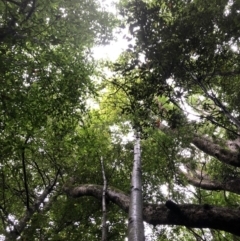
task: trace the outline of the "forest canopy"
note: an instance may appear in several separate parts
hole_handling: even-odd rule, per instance
[[[0,232],[2,240],[101,240],[102,231],[102,197],[106,197],[107,231],[107,240],[124,240],[127,236],[127,224],[130,201],[130,186],[135,142],[132,137],[134,129],[140,133],[141,141],[143,216],[145,223],[145,240],[198,240],[240,240],[240,198],[240,66],[239,62],[240,20],[240,2],[236,0],[209,1],[205,0],[142,0],[121,1],[117,4],[119,15],[115,16],[96,0],[50,0],[0,0],[0,7],[0,151]],[[91,47],[108,44],[116,37],[116,29],[127,28],[129,32],[125,36],[129,43],[116,62],[105,61],[97,62],[92,55]],[[98,104],[96,108],[91,107],[92,103]],[[111,75],[105,73],[107,67]]]

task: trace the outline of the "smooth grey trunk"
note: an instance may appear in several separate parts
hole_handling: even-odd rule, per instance
[[[142,188],[141,161],[140,139],[140,133],[136,133],[136,141],[134,147],[134,161],[132,174],[131,183],[131,188],[130,205],[129,209],[128,230],[128,240],[131,241],[144,241],[144,231],[143,218],[143,214],[142,210],[143,210],[142,192]]]
[[[107,234],[108,230],[107,223],[107,217],[106,200],[107,184],[107,180],[106,178],[104,164],[102,156],[101,159],[101,164],[103,180],[103,186],[102,203],[102,241],[107,241]]]

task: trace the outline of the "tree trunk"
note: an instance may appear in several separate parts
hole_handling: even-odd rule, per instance
[[[106,197],[107,185],[107,181],[105,173],[103,158],[101,156],[101,164],[103,179],[103,187],[102,204],[102,241],[107,241],[107,229],[108,231],[106,220],[107,222],[107,218],[106,201]]]
[[[134,147],[134,160],[132,176],[131,184],[131,188],[130,205],[129,210],[128,231],[128,240],[131,241],[144,241],[144,234],[143,217],[142,208],[143,210],[142,191],[141,169],[140,141],[140,137],[138,132],[136,135],[136,141]]]

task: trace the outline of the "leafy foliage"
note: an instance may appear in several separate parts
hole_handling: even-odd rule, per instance
[[[144,213],[146,221],[157,226],[149,227],[152,231],[147,239],[152,240],[240,240],[233,226],[239,218],[239,131],[240,127],[239,92],[239,1],[176,0],[144,1],[122,1],[119,6],[122,19],[129,28],[128,38],[135,41],[120,57],[117,63],[107,63],[114,75],[98,84],[92,80],[97,73],[90,49],[95,45],[108,43],[112,38],[112,28],[118,23],[111,14],[101,10],[100,4],[94,1],[65,1],[5,0],[0,2],[0,83],[0,148],[1,152],[0,171],[0,214],[1,218],[0,233],[8,240],[46,240],[99,240],[101,236],[101,194],[97,191],[103,183],[100,158],[104,158],[106,176],[109,187],[107,194],[108,240],[123,240],[126,235],[126,212],[128,208],[127,194],[129,194],[133,154],[132,130],[136,128],[142,132],[142,146]],[[175,213],[164,204],[169,199],[176,203],[179,213]],[[88,99],[94,99],[100,106],[95,109],[88,109]],[[150,210],[163,210],[163,214],[152,220]],[[229,225],[222,225],[223,217],[232,218],[232,209],[236,213]],[[201,219],[205,213],[209,221],[209,228]],[[158,224],[178,224],[170,228]],[[98,184],[91,189],[83,184]],[[220,218],[215,220],[210,219],[218,213]],[[217,209],[219,205],[230,209]],[[189,215],[187,209],[194,210]]]
[[[94,154],[87,158],[91,144],[83,127],[87,117],[86,100],[91,96],[96,94],[96,89],[90,76],[95,72],[89,49],[95,44],[102,44],[107,42],[112,38],[111,31],[116,22],[111,14],[100,9],[99,3],[92,1],[42,1],[29,0],[25,1],[0,1],[0,22],[0,62],[1,66],[0,75],[1,82],[0,99],[1,167],[0,171],[1,175],[1,200],[0,204],[2,223],[0,232],[12,240],[19,236],[27,224],[26,222],[32,220],[23,235],[25,239],[38,240],[44,237],[62,240],[70,230],[63,234],[58,234],[70,220],[61,220],[60,216],[65,214],[68,203],[64,198],[59,197],[62,183],[71,175],[88,170],[82,177],[86,183],[89,177],[88,173],[95,176],[96,170],[90,170],[86,168],[88,158],[95,158]],[[48,213],[49,207],[44,202],[45,197],[49,200],[58,200],[56,208],[51,210],[51,214]],[[80,234],[74,233],[70,240],[78,239]],[[82,134],[87,142],[80,146]],[[82,164],[78,166],[79,158],[83,158]],[[92,138],[96,133],[89,133]],[[45,195],[42,200],[41,195]]]
[[[237,23],[239,16],[239,1],[220,1],[216,3],[207,1],[164,1],[122,1],[120,5],[121,13],[129,27],[130,36],[125,37],[135,41],[134,45],[130,44],[127,50],[111,68],[115,71],[115,75],[111,83],[117,90],[121,89],[129,101],[129,105],[124,107],[124,111],[135,117],[145,133],[147,138],[143,142],[143,170],[145,196],[146,200],[152,202],[162,202],[169,197],[179,203],[188,202],[189,198],[195,203],[211,203],[215,205],[231,206],[238,205],[239,198],[230,192],[239,192],[234,188],[230,190],[227,186],[239,183],[239,144],[239,109],[238,100],[239,78],[239,27]],[[194,237],[198,240],[224,240],[223,236],[205,232],[201,233],[189,230],[191,241]],[[160,240],[169,239],[172,235],[180,241],[182,236],[178,234],[177,228],[165,236],[161,234]],[[236,156],[236,165],[229,162],[230,158],[223,159],[222,157],[231,153]],[[187,188],[189,183],[195,186],[195,190]],[[167,187],[167,196],[161,189]],[[218,194],[213,190],[224,190]],[[180,233],[188,231],[179,228]],[[131,123],[136,123],[134,117]],[[185,235],[183,240],[189,240]],[[230,204],[227,199],[234,201]],[[156,127],[161,130],[156,131]]]

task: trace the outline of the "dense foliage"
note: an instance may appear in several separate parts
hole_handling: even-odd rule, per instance
[[[2,0],[0,4],[0,77],[1,81],[0,96],[0,132],[1,138],[0,143],[1,155],[0,184],[1,182],[0,200],[1,218],[0,233],[12,240],[20,236],[25,240],[44,240],[48,239],[64,240],[74,226],[65,215],[71,212],[73,202],[65,197],[58,197],[61,193],[63,183],[74,173],[83,172],[83,181],[95,175],[93,170],[84,171],[87,166],[86,161],[91,138],[93,138],[96,144],[95,133],[88,129],[83,129],[87,115],[87,109],[86,100],[96,94],[96,89],[91,78],[94,72],[94,65],[90,53],[90,48],[97,44],[103,44],[111,39],[112,28],[116,22],[111,14],[102,10],[98,2],[92,1],[64,1],[60,0],[46,1],[27,0],[19,1],[8,1]],[[77,234],[73,233],[69,236],[72,241],[78,238],[81,233],[81,229]],[[55,203],[51,208],[47,204],[52,198]],[[81,165],[76,164],[81,158]],[[59,233],[64,229],[64,233]],[[78,153],[81,148],[81,154]]]
[[[123,112],[133,115],[133,124],[141,127],[147,138],[143,144],[143,161],[144,165],[143,176],[146,183],[145,190],[148,201],[160,203],[164,201],[164,193],[159,190],[159,186],[166,184],[168,188],[168,198],[178,203],[191,203],[215,205],[236,208],[239,204],[239,187],[239,142],[240,114],[238,105],[239,95],[239,33],[240,29],[239,20],[239,1],[169,1],[139,1],[123,2],[121,6],[121,14],[126,17],[126,24],[129,28],[130,34],[127,38],[135,41],[122,56],[112,67],[116,72],[112,82],[116,89],[120,89],[129,101],[121,105]],[[227,230],[227,226],[220,228],[221,219],[220,215],[215,222],[220,224],[211,226],[195,213],[191,214],[200,222],[196,224],[182,220],[188,215],[182,210],[178,211],[166,203],[167,208],[178,213],[183,222],[175,221],[169,223],[202,228],[206,227]],[[212,232],[204,234],[190,230],[196,239],[211,240],[234,239],[226,234]],[[187,191],[191,183],[196,189],[190,189],[191,195]],[[165,223],[164,218],[159,217],[159,223]],[[154,131],[146,127],[152,126],[156,127]],[[178,240],[188,240],[184,237]],[[165,239],[163,234],[160,240]],[[214,219],[209,222],[214,223]]]
[[[101,240],[101,230],[103,182],[101,160],[104,161],[104,171],[108,186],[106,196],[108,240],[123,240],[126,236],[126,227],[133,153],[132,129],[141,130],[143,199],[144,203],[143,218],[149,225],[146,229],[146,240],[240,240],[239,220],[240,168],[239,140],[240,118],[239,100],[240,94],[239,38],[240,32],[240,2],[236,0],[209,1],[205,0],[194,0],[122,1],[119,5],[121,24],[129,28],[129,47],[120,57],[116,63],[107,63],[114,75],[102,81],[100,85],[96,85],[96,64],[93,60],[90,51],[93,46],[107,43],[112,37],[111,32],[117,22],[111,14],[102,10],[101,6],[96,1],[58,0],[50,1],[38,0],[1,0],[0,5],[0,136],[0,215],[1,219],[0,232],[6,240]],[[100,107],[90,110],[88,101],[93,102],[93,97]]]

